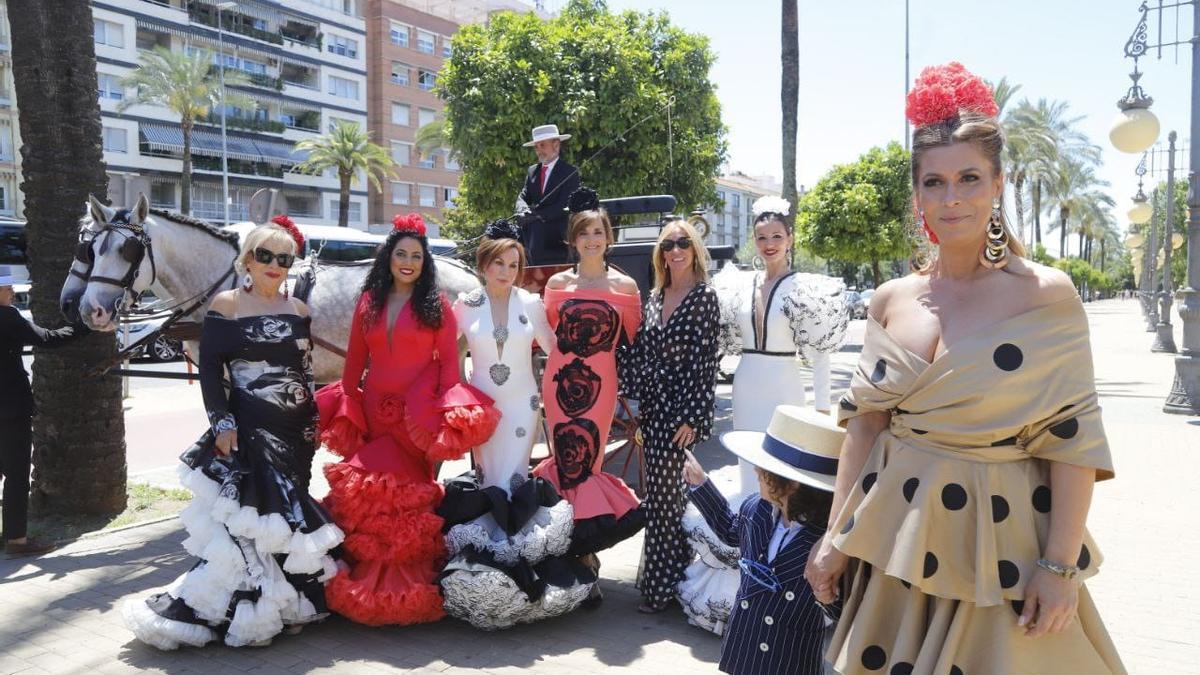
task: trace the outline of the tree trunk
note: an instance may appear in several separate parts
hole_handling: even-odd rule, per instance
[[[1103,274],[1105,271],[1106,261],[1105,263],[1106,253],[1106,241],[1103,237],[1100,240],[1100,272]]]
[[[33,316],[42,325],[61,323],[57,297],[73,256],[77,234],[76,226],[88,194],[107,195],[107,178],[103,164],[91,6],[86,0],[9,0],[9,17],[12,34],[12,63],[16,95],[21,104],[19,117],[24,194]],[[99,333],[55,350],[37,350],[33,365],[33,389],[39,414],[34,418],[32,503],[35,511],[63,513],[117,513],[126,507],[125,431],[119,377],[81,377],[83,370],[116,354],[113,333]]]
[[[343,171],[339,171],[340,184],[339,201],[339,210],[338,227],[348,227],[348,218],[350,199],[350,188],[351,174]]]
[[[191,154],[193,121],[185,117],[181,122],[181,127],[183,139],[183,151],[181,179],[181,214],[190,215],[191,190],[192,178],[192,158]]]
[[[1025,231],[1025,224],[1023,198],[1023,188],[1025,181],[1025,176],[1024,172],[1018,172],[1013,183],[1014,187],[1014,205],[1018,228],[1018,236],[1020,241],[1024,241]]]
[[[1066,240],[1068,221],[1068,211],[1065,209],[1060,209],[1060,239],[1059,258],[1067,258],[1066,244]]]
[[[1087,259],[1084,248],[1085,240],[1085,232],[1081,229],[1078,233],[1078,240],[1079,258],[1086,261]]]
[[[1039,177],[1035,182],[1033,190],[1033,205],[1034,228],[1035,244],[1040,244],[1042,241],[1042,236],[1040,223],[1041,203],[1041,180]]]
[[[871,263],[875,289],[878,288],[884,282],[879,260],[877,259],[872,259]]]
[[[790,227],[794,223],[797,199],[796,162],[798,116],[798,17],[797,0],[782,0],[781,43],[781,63],[782,67],[781,88],[782,122],[782,156],[783,178],[782,196],[792,205],[787,219]]]

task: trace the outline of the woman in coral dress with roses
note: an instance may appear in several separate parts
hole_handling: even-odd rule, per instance
[[[569,554],[580,556],[595,571],[600,565],[594,554],[637,533],[646,520],[637,496],[620,478],[603,472],[604,453],[618,395],[616,356],[619,346],[630,344],[641,320],[639,293],[635,281],[606,265],[604,254],[613,241],[612,224],[593,193],[584,187],[570,197],[572,214],[568,228],[568,244],[579,255],[577,268],[558,273],[548,280],[545,295],[548,319],[556,335],[556,347],[550,352],[543,379],[542,390],[552,455],[534,470],[535,475],[549,480],[574,509],[575,524]],[[599,598],[597,585],[592,599]]]
[[[324,503],[346,535],[344,546],[346,567],[326,585],[328,607],[354,621],[370,625],[409,624],[435,621],[443,617],[443,604],[436,578],[446,560],[441,518],[433,513],[444,495],[433,470],[437,462],[454,459],[491,436],[500,417],[490,398],[459,380],[455,318],[446,300],[437,292],[434,266],[420,216],[396,217],[396,227],[379,250],[355,311],[342,381],[318,391],[322,442],[346,459],[324,469],[331,489]]]

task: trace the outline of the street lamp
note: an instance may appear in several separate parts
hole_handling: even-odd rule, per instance
[[[1134,205],[1127,214],[1131,224],[1143,225],[1152,219],[1153,213],[1153,208],[1143,190],[1143,177],[1147,173],[1146,162],[1146,153],[1144,150],[1142,156],[1134,172],[1138,177],[1138,189],[1132,200]],[[1139,300],[1148,329],[1157,323],[1151,321],[1151,303],[1147,289],[1147,277],[1145,269],[1145,254],[1143,250],[1143,264],[1138,274]],[[1145,242],[1145,236],[1141,234],[1132,234],[1126,241],[1127,246],[1132,249],[1141,248]]]
[[[1174,230],[1175,200],[1175,143],[1178,135],[1172,130],[1168,136],[1168,172],[1165,204],[1166,214],[1162,236],[1163,246],[1163,269],[1160,296],[1159,322],[1156,327],[1156,338],[1152,346],[1152,351],[1164,353],[1177,353],[1173,337],[1173,327],[1170,321],[1171,295],[1171,255]]]
[[[220,101],[221,111],[222,175],[224,212],[224,225],[230,225],[230,207],[227,139],[225,85],[225,54],[223,44],[223,12],[237,7],[237,2],[227,1],[216,4],[218,23],[219,64]]]
[[[1110,134],[1114,146],[1122,150],[1148,148],[1157,134],[1157,120],[1148,109],[1151,102],[1138,85],[1137,61],[1150,48],[1156,48],[1160,59],[1163,47],[1191,46],[1191,83],[1189,135],[1192,140],[1200,139],[1200,0],[1178,0],[1170,5],[1159,4],[1152,9],[1159,13],[1158,43],[1149,46],[1147,17],[1152,8],[1145,2],[1140,3],[1140,18],[1124,48],[1125,55],[1134,60],[1133,86],[1118,106],[1121,110],[1120,118]],[[1188,230],[1188,259],[1186,287],[1181,290],[1178,311],[1183,323],[1183,347],[1175,360],[1175,378],[1163,409],[1167,413],[1200,415],[1200,153],[1194,142],[1189,149]],[[1187,40],[1163,41],[1161,22],[1165,8],[1177,11],[1185,5],[1192,8],[1192,29]],[[1174,195],[1167,195],[1167,205],[1172,204]],[[1169,249],[1171,237],[1163,236]]]

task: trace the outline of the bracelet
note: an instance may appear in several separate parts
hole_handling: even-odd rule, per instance
[[[1070,580],[1075,578],[1079,573],[1079,568],[1074,566],[1065,566],[1057,564],[1043,558],[1037,560],[1037,566],[1064,579]]]

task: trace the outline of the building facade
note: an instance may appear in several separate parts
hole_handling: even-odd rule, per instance
[[[253,100],[253,109],[226,106],[226,142],[229,179],[230,221],[246,221],[250,197],[261,187],[278,188],[287,197],[289,214],[299,223],[334,224],[338,215],[338,181],[334,174],[304,175],[290,170],[306,156],[294,148],[297,141],[321,135],[339,120],[367,126],[367,31],[358,0],[243,0],[225,4],[214,0],[94,0],[92,4],[105,163],[109,177],[109,197],[115,204],[131,204],[139,191],[146,192],[155,208],[180,208],[183,139],[178,116],[162,106],[135,105],[118,113],[118,105],[133,93],[121,87],[121,78],[133,72],[143,51],[161,47],[177,52],[210,52],[216,68],[223,57],[226,72],[240,70],[249,83],[231,88]],[[221,111],[215,110],[195,125],[192,136],[191,215],[217,223],[225,222],[222,181]],[[349,225],[361,229],[367,228],[367,183],[361,175],[352,185]]]
[[[8,18],[7,1],[0,0],[0,217],[24,220],[23,197],[20,188],[21,178],[19,121],[12,70],[11,45],[11,33]]]
[[[752,177],[739,173],[719,177],[716,182],[718,203],[707,208],[704,215],[709,224],[709,233],[705,243],[716,245],[732,245],[736,251],[753,238],[753,223],[754,217],[751,210],[753,203],[759,198],[766,195],[779,196],[778,187],[770,177]]]

